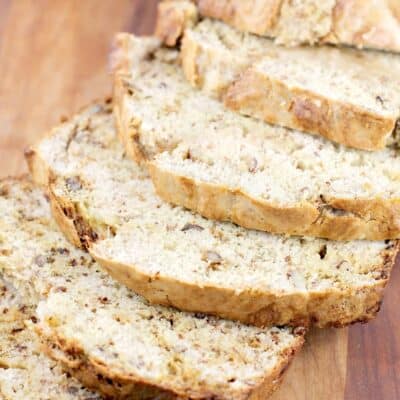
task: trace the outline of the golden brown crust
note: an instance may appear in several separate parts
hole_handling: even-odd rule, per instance
[[[114,262],[100,257],[95,251],[91,250],[92,254],[113,278],[132,289],[153,303],[167,306],[171,306],[188,311],[205,313],[261,327],[276,325],[306,326],[311,325],[318,327],[342,327],[357,322],[366,322],[375,317],[378,311],[382,300],[383,290],[387,283],[387,272],[382,272],[384,279],[378,279],[374,285],[343,290],[334,290],[311,293],[309,297],[300,292],[290,295],[280,296],[276,294],[247,290],[239,293],[226,288],[208,285],[201,286],[161,276],[156,277],[145,274],[134,266]]]
[[[397,0],[336,0],[329,15],[330,29],[328,33],[322,36],[318,34],[304,35],[309,38],[308,43],[323,43],[340,44],[398,52],[400,51],[400,7]],[[208,0],[197,0],[199,11],[202,16],[218,19],[240,30],[270,37],[276,37],[281,44],[297,44],[302,39],[289,36],[288,43],[285,43],[285,36],[280,37],[281,31],[277,29],[282,7],[285,1],[277,0],[253,0],[245,2],[241,0],[222,0],[218,1]],[[307,29],[307,21],[305,21],[305,29]]]
[[[143,381],[134,376],[126,377],[115,372],[111,372],[103,363],[98,360],[88,358],[83,350],[78,344],[60,337],[47,337],[38,325],[35,329],[43,341],[43,350],[48,356],[61,363],[64,369],[84,384],[88,388],[99,391],[108,399],[129,399],[133,397],[141,399],[148,399],[159,398],[163,400],[184,398],[172,392]]]
[[[46,161],[41,158],[39,152],[34,148],[30,148],[25,151],[25,156],[33,181],[37,184],[45,188],[49,197],[52,196],[49,186],[53,178],[51,172],[48,167]],[[78,247],[82,247],[81,239],[73,228],[69,224],[73,223],[69,220],[64,218],[58,218],[63,211],[59,203],[55,201],[50,201],[51,208],[53,216],[61,229],[61,230],[72,244]]]
[[[78,231],[75,226],[75,220],[66,216],[72,215],[71,206],[63,205],[60,201],[56,199],[52,191],[49,190],[50,203],[53,217],[61,231],[67,239],[70,242],[77,247],[81,248],[85,248],[86,241],[78,235]]]
[[[155,162],[149,162],[149,170],[158,195],[168,202],[186,207],[199,213],[207,218],[224,221],[230,221],[247,228],[283,234],[319,237],[335,240],[354,240],[358,239],[381,240],[398,238],[400,233],[400,199],[387,200],[383,199],[322,199],[317,204],[305,201],[296,207],[286,207],[264,200],[256,199],[238,189],[234,191],[221,185],[216,185],[173,174],[169,171],[164,170]]]
[[[397,118],[385,117],[347,103],[323,97],[315,93],[293,86],[289,87],[282,82],[271,78],[258,72],[256,68],[250,68],[241,74],[239,78],[228,88],[224,97],[224,104],[233,110],[259,118],[272,124],[281,125],[322,136],[338,143],[351,147],[371,151],[385,148],[387,138],[395,129]],[[186,65],[195,63],[196,57],[185,61]],[[195,69],[187,67],[186,72]]]
[[[193,399],[208,399],[221,400],[229,398],[207,391],[180,392],[165,382],[155,382],[146,381],[132,374],[127,375],[117,370],[113,370],[101,361],[87,356],[79,344],[64,337],[57,336],[53,331],[49,337],[48,332],[36,325],[36,330],[43,342],[43,348],[47,355],[61,363],[65,369],[82,382],[86,387],[99,391],[109,399],[128,399],[132,398],[169,400],[176,399],[188,400]],[[292,360],[304,344],[304,338],[305,330],[298,330],[296,340],[292,347],[283,352],[273,370],[249,391],[236,393],[231,400],[259,400],[264,399],[277,389]]]
[[[161,399],[175,399],[179,397],[170,392],[149,384],[133,377],[127,378],[119,375],[108,370],[106,366],[98,360],[89,359],[80,346],[72,341],[68,341],[64,338],[56,337],[46,337],[41,329],[37,326],[36,330],[44,343],[43,349],[48,356],[61,363],[66,370],[79,380],[87,387],[100,392],[108,398],[113,399],[127,399],[137,394],[138,398],[151,399],[154,395]]]

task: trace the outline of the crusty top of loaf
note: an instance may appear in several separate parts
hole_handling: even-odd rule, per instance
[[[0,246],[0,263],[5,275],[20,287],[30,286],[38,297],[37,320],[32,323],[50,343],[73,344],[75,352],[63,358],[80,354],[108,378],[122,379],[129,382],[142,382],[162,388],[185,397],[205,397],[213,395],[221,399],[236,398],[243,399],[272,372],[286,362],[291,351],[301,343],[301,337],[296,335],[288,328],[273,328],[265,330],[215,318],[181,312],[168,308],[150,306],[141,298],[109,277],[87,254],[70,245],[56,228],[50,217],[49,209],[43,193],[28,182],[8,180],[0,182],[1,237]],[[69,145],[72,152],[84,147],[83,131],[79,128],[75,131],[76,138]],[[86,122],[93,127],[111,117],[107,114]],[[101,148],[104,143],[92,136],[91,143]],[[92,115],[102,107],[98,106],[89,110],[86,115]],[[77,190],[73,183],[71,190]],[[117,181],[124,176],[116,176]]]
[[[400,51],[400,6],[397,0],[302,0],[298,1],[288,0],[196,0],[200,13],[204,16],[219,19],[241,30],[275,38],[277,43],[289,46],[301,44],[327,43],[344,44],[361,47],[382,49],[392,51]]]
[[[7,400],[19,400],[23,399],[30,400],[46,399],[53,400],[94,400],[102,398],[86,389],[77,381],[64,373],[58,364],[42,354],[39,339],[34,331],[28,326],[28,322],[35,321],[35,308],[30,299],[26,299],[10,284],[0,277],[0,398]]]
[[[319,205],[322,199],[396,199],[400,197],[400,159],[398,149],[394,147],[372,153],[347,148],[330,142],[322,138],[275,126],[240,115],[224,108],[221,103],[194,89],[186,82],[178,65],[164,61],[164,59],[150,61],[131,58],[130,73],[121,74],[126,90],[123,106],[125,112],[129,117],[128,123],[137,128],[136,140],[141,144],[144,154],[150,159],[161,153],[157,159],[158,164],[166,166],[178,175],[182,175],[213,184],[239,189],[251,196],[263,199],[282,206],[295,206],[307,201]],[[143,46],[139,39],[126,34],[123,38],[135,48]],[[382,105],[379,100],[377,106],[382,111],[390,109],[398,111],[400,107]],[[371,99],[374,90],[379,90],[377,81],[370,89]],[[374,52],[364,56],[370,58],[373,66]],[[236,40],[232,40],[231,47],[236,46]],[[215,35],[215,40],[219,40],[220,35]],[[393,99],[399,97],[400,90]],[[277,73],[281,73],[277,65]]]
[[[349,286],[356,287],[375,284],[381,280],[387,255],[395,253],[390,243],[361,241],[345,243],[314,239],[289,238],[245,229],[231,224],[208,220],[192,212],[165,203],[155,195],[153,187],[145,172],[126,157],[124,148],[116,139],[112,116],[108,113],[112,105],[106,105],[104,110],[100,105],[91,108],[54,130],[50,136],[39,144],[35,151],[57,178],[52,187],[53,194],[62,199],[66,199],[79,210],[79,214],[99,238],[91,244],[91,252],[101,258],[129,265],[152,278],[163,279],[173,279],[201,286],[206,285],[232,289],[239,293],[246,290],[258,290],[263,292],[284,295],[303,293],[305,297],[314,292],[324,292],[331,289],[346,290]],[[149,80],[145,73],[142,81],[138,81],[135,87],[135,96],[140,96],[145,87],[158,93],[162,102],[167,98],[171,99],[157,111],[151,103],[138,104],[137,111],[146,115],[143,119],[143,129],[154,134],[154,147],[148,146],[150,150],[171,141],[169,135],[174,132],[172,127],[179,124],[174,109],[180,107],[182,99],[175,100],[175,95],[170,86],[176,77],[176,68],[172,65],[163,67],[163,80],[159,81],[156,67],[161,65],[154,61],[148,68]],[[215,111],[211,102],[209,127],[223,122]],[[188,97],[194,113],[208,104],[192,100],[188,91]],[[198,134],[200,128],[194,122],[191,133]],[[167,109],[171,118],[166,122],[162,120]],[[158,120],[162,121],[162,125],[156,125]],[[158,132],[166,134],[159,137]]]

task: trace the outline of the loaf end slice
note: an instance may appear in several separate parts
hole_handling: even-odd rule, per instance
[[[150,306],[145,300],[115,281],[86,253],[69,244],[59,231],[51,218],[49,206],[43,192],[28,182],[9,179],[0,182],[1,237],[0,248],[0,264],[2,273],[20,290],[33,293],[38,302],[31,324],[40,337],[46,352],[72,374],[79,378],[86,386],[100,390],[106,397],[120,399],[136,398],[187,399],[253,399],[264,398],[276,388],[290,360],[303,344],[304,329],[278,328],[262,329],[199,314],[184,313],[171,308]],[[77,397],[88,400],[97,397]]]

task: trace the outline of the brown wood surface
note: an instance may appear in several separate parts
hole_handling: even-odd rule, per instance
[[[37,139],[63,115],[69,115],[90,101],[110,93],[110,82],[107,70],[107,58],[113,33],[117,31],[130,31],[138,33],[151,33],[154,20],[155,0],[0,0],[0,177],[26,171],[22,150]],[[347,329],[315,331],[310,334],[304,350],[292,365],[280,390],[273,396],[273,400],[382,400],[399,400],[400,394],[400,272],[397,267],[386,296],[383,308],[378,318],[368,325],[358,325]]]

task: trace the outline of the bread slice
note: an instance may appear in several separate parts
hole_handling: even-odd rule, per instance
[[[38,336],[29,326],[29,322],[36,321],[35,310],[31,299],[25,299],[10,284],[0,277],[0,398],[4,400],[38,400],[42,399],[53,400],[101,400],[100,396],[86,389],[75,379],[63,372],[60,365],[43,354]]]
[[[387,146],[398,145],[400,108],[400,57],[394,55],[328,47],[287,49],[276,46],[271,40],[241,33],[218,21],[204,20],[193,28],[187,28],[182,43],[182,61],[186,76],[192,84],[221,99],[226,106],[245,115],[249,115],[271,123],[323,136],[331,140],[354,148],[375,151]],[[163,27],[179,24],[185,17],[177,6],[175,12],[160,13],[157,33],[162,38],[166,37],[161,32]],[[174,31],[185,30],[181,25],[181,29],[175,27]],[[173,2],[168,7],[173,10]]]
[[[0,183],[1,240],[0,249],[0,265],[5,276],[23,290],[33,291],[39,299],[33,326],[40,336],[49,354],[88,386],[99,389],[107,396],[114,399],[176,399],[264,399],[278,384],[290,360],[303,343],[304,329],[278,328],[262,329],[199,314],[190,314],[167,308],[150,306],[145,300],[112,279],[88,255],[68,243],[52,221],[48,205],[42,192],[25,181],[6,180]],[[82,136],[80,131],[76,131],[78,141]],[[93,125],[100,121],[93,116]]]
[[[52,175],[51,196],[59,224],[72,242],[83,244],[111,275],[152,302],[176,307],[185,310],[216,314],[227,318],[261,326],[290,324],[295,325],[340,326],[357,321],[365,321],[373,317],[379,308],[383,290],[389,276],[397,249],[395,242],[354,242],[346,243],[283,237],[244,229],[231,224],[212,221],[179,207],[172,206],[158,198],[146,173],[125,156],[124,150],[116,138],[110,104],[98,105],[89,108],[52,131],[49,137],[37,145],[28,155],[32,172],[39,182],[46,184],[48,175]]]
[[[269,125],[227,110],[217,101],[190,87],[183,77],[179,67],[172,60],[174,52],[157,49],[157,44],[146,42],[127,34],[122,34],[117,37],[115,85],[115,111],[120,135],[129,154],[137,160],[150,160],[150,170],[158,194],[166,200],[196,211],[208,218],[231,221],[248,228],[295,235],[304,235],[343,240],[361,239],[380,240],[400,237],[400,165],[399,150],[392,148],[372,153],[347,149],[318,137]],[[157,58],[148,62],[149,56]]]
[[[323,43],[340,44],[400,52],[400,5],[398,0],[304,0],[297,1],[287,0],[196,0],[200,13],[204,16],[218,19],[243,31],[275,38],[275,43],[291,46],[301,44],[318,44]]]

